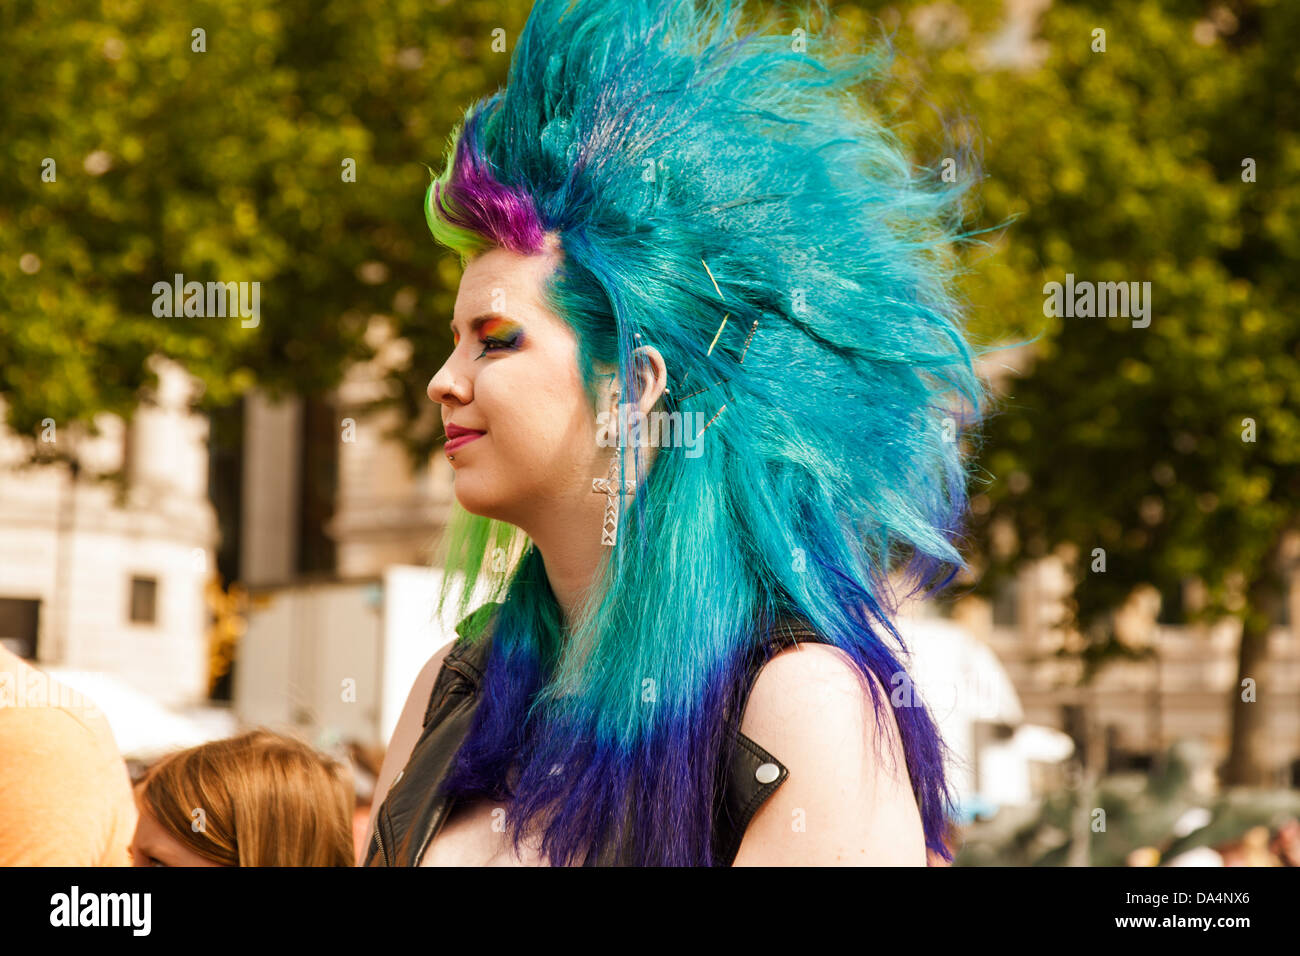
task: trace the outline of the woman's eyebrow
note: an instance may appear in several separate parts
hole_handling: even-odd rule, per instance
[[[469,323],[471,333],[477,331],[483,324],[492,319],[503,319],[509,321],[508,317],[501,313],[497,312],[488,312],[471,319]],[[455,321],[454,319],[449,322],[448,327],[455,334]]]

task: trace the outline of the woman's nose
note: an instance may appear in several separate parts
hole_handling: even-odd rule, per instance
[[[467,404],[471,398],[469,378],[456,370],[456,352],[453,353],[431,379],[427,389],[428,398],[436,404]]]

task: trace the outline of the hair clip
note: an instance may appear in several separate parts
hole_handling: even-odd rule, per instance
[[[742,365],[759,322],[755,319],[746,337],[738,363]],[[715,334],[706,353],[706,357],[710,355],[717,344],[730,316],[729,312],[724,314],[723,320]],[[715,386],[727,383],[729,379],[724,378],[719,382],[704,386],[676,400],[678,403],[703,392]],[[722,299],[722,293],[711,270],[702,258],[701,262],[713,285],[718,297]],[[728,406],[729,402],[724,402],[714,415],[704,427],[699,434],[706,432]]]
[[[727,323],[729,316],[728,312],[724,317],[706,353],[706,357],[710,355],[717,343],[724,328]]]
[[[741,355],[738,364],[742,364],[747,353],[747,351],[756,331],[758,323],[758,319],[755,319],[749,332],[745,340]]]
[[[710,389],[718,385],[728,382],[730,380],[724,378],[719,382],[704,386],[679,398],[678,401],[683,401],[694,396]]]
[[[714,277],[706,262],[701,258],[701,262],[705,269],[720,299],[722,298],[722,294]]]
[[[717,343],[723,330],[727,323],[730,313],[726,313],[706,353],[706,357],[710,355]],[[700,259],[714,287],[719,299],[722,299],[722,294],[714,276],[704,260]]]
[[[703,435],[713,423],[722,413],[727,407],[727,403],[724,403],[700,432],[699,435]]]

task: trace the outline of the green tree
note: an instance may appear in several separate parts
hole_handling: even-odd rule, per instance
[[[1073,611],[1090,644],[1086,655],[1092,666],[1125,652],[1110,619],[1137,583],[1149,582],[1168,595],[1193,576],[1208,586],[1204,615],[1241,618],[1240,678],[1258,681],[1258,703],[1233,693],[1231,758],[1224,769],[1226,783],[1265,783],[1265,714],[1274,696],[1266,675],[1266,631],[1279,620],[1284,542],[1300,525],[1300,225],[1300,87],[1291,40],[1300,30],[1300,6],[1262,2],[1113,3],[1097,1],[1047,7],[1038,25],[1041,62],[998,61],[976,36],[950,48],[923,50],[918,71],[930,90],[958,90],[985,143],[982,226],[1015,219],[967,282],[979,327],[992,336],[1039,335],[1031,371],[1011,383],[1010,395],[988,424],[981,463],[989,482],[976,490],[975,542],[991,588],[1002,571],[1070,544],[1080,556]],[[1082,281],[1151,282],[1150,320],[1045,316],[1045,286],[1069,274]],[[989,552],[990,530],[997,522],[1015,531],[1016,552],[999,558]]]
[[[503,82],[509,58],[492,34],[499,28],[506,50],[527,14],[527,3],[461,2],[454,7],[413,0],[374,6],[356,0],[150,4],[127,0],[57,4],[11,3],[0,9],[0,148],[6,175],[0,179],[0,387],[11,428],[31,436],[44,419],[87,422],[101,410],[129,417],[152,377],[145,361],[154,352],[176,359],[204,381],[206,408],[225,405],[253,385],[312,396],[336,385],[348,364],[373,354],[363,336],[372,315],[390,315],[397,332],[411,340],[412,379],[425,378],[448,346],[447,323],[456,275],[435,269],[439,254],[422,219],[423,189],[465,100]],[[259,282],[261,319],[155,316],[153,286],[180,273],[187,281]],[[437,435],[427,425],[411,439],[428,450]]]

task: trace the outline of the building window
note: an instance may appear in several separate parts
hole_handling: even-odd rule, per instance
[[[132,576],[131,583],[130,619],[134,623],[140,623],[151,624],[156,622],[156,611],[157,579],[152,577]]]
[[[1012,628],[1017,626],[1019,619],[1019,607],[1020,591],[1018,582],[1013,578],[1007,578],[998,585],[995,591],[992,604],[992,622],[995,627]]]
[[[40,599],[0,598],[0,643],[21,658],[35,659],[39,619]]]

